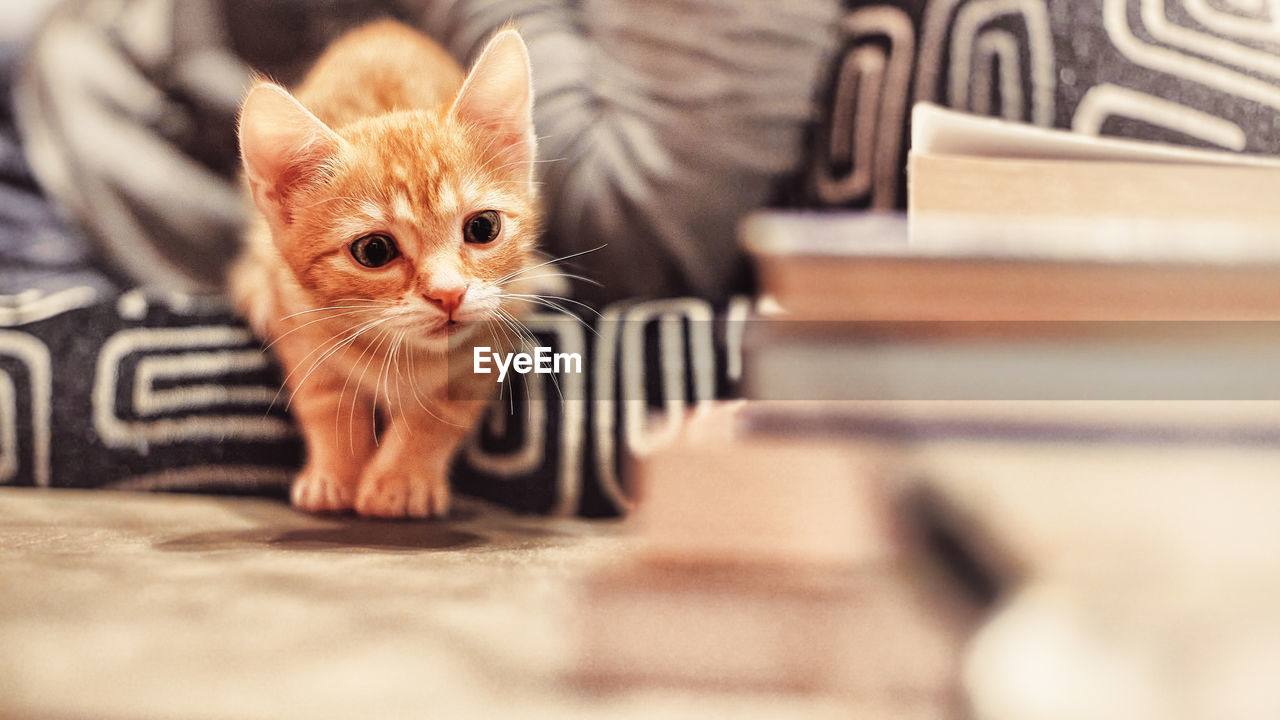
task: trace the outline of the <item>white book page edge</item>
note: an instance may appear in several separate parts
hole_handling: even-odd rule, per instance
[[[1087,135],[975,115],[948,109],[929,103],[917,103],[912,111],[911,152],[917,153],[1015,159],[1130,161],[1161,163],[1244,166],[1280,168],[1280,159],[1257,155],[1196,149],[1159,143]]]

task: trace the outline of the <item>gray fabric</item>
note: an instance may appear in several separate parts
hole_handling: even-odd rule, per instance
[[[234,179],[237,165],[233,118],[250,76],[250,67],[237,55],[223,6],[215,0],[76,0],[62,4],[41,31],[16,90],[17,110],[27,155],[45,190],[88,230],[113,268],[132,282],[172,290],[207,290],[220,288],[223,268],[233,253],[245,209]],[[291,28],[262,23],[254,26],[255,33],[272,37],[278,52]],[[258,14],[268,19],[299,6],[298,2],[268,5]]]
[[[85,287],[90,292],[109,292],[112,288],[112,283],[92,266],[92,250],[87,240],[73,225],[57,215],[42,196],[24,158],[12,118],[10,86],[14,69],[48,5],[50,0],[31,0],[0,6],[0,269],[0,296],[25,296],[33,291],[51,293]],[[9,299],[0,299],[0,307],[6,307]]]
[[[234,108],[253,67],[289,81],[339,31],[382,13],[403,17],[439,39],[464,61],[473,57],[491,33],[510,20],[523,29],[531,51],[537,96],[536,117],[548,220],[548,249],[559,256],[606,245],[577,264],[606,285],[599,299],[688,292],[723,299],[741,277],[744,262],[734,240],[737,218],[771,198],[773,183],[798,171],[802,131],[813,118],[814,86],[835,43],[836,0],[762,4],[722,0],[631,2],[620,0],[405,0],[395,3],[290,0],[269,4],[235,0],[78,0],[66,3],[41,35],[22,85],[22,120],[29,155],[44,186],[88,228],[117,268],[136,282],[176,289],[215,288],[234,244],[243,209],[235,183]]]
[[[770,201],[776,183],[798,171],[803,131],[814,119],[815,88],[835,43],[840,4],[832,0],[801,0],[785,3],[756,3],[737,0],[681,0],[550,2],[519,0],[466,0],[429,3],[419,23],[461,57],[473,56],[490,30],[511,17],[521,28],[529,45],[536,83],[535,121],[541,139],[542,177],[546,185],[551,250],[561,255],[609,244],[591,261],[607,272],[610,295],[619,296],[688,292],[717,299],[728,292],[741,262],[734,229],[741,215]]]

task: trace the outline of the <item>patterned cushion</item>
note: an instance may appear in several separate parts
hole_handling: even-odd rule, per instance
[[[186,295],[150,297],[140,291],[111,296],[83,286],[43,295],[31,292],[0,306],[0,484],[70,487],[282,494],[300,463],[301,447],[270,355],[218,298]],[[453,473],[457,489],[523,511],[562,514],[611,515],[628,506],[620,471],[629,452],[645,452],[670,425],[650,414],[661,410],[676,417],[693,403],[732,393],[739,363],[736,344],[747,301],[732,301],[728,320],[705,301],[688,298],[613,305],[591,322],[551,314],[530,316],[527,324],[547,347],[583,355],[582,374],[530,375],[508,382],[459,458]]]
[[[840,23],[841,44],[826,82],[821,120],[809,137],[807,172],[791,200],[799,204],[870,208],[902,207],[905,201],[904,167],[910,105],[921,100],[989,115],[1089,134],[1115,135],[1251,153],[1280,153],[1280,19],[1267,4],[1237,0],[907,0],[892,3],[854,1]]]

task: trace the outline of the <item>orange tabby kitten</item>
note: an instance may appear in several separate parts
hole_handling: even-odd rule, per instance
[[[455,397],[483,398],[493,376],[476,376],[471,366],[474,345],[502,345],[499,321],[510,321],[509,284],[529,266],[538,227],[533,170],[532,94],[527,50],[517,31],[507,29],[494,36],[468,75],[437,44],[401,24],[381,21],[343,36],[321,57],[294,96],[276,84],[258,81],[244,101],[238,130],[245,174],[255,208],[244,250],[231,275],[232,295],[257,332],[270,340],[288,375],[292,409],[306,438],[308,460],[292,486],[292,503],[311,512],[354,510],[361,515],[389,517],[442,515],[448,511],[447,465],[484,404]]]

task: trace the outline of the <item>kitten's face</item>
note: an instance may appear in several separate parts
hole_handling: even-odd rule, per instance
[[[259,82],[246,99],[240,118],[240,141],[246,177],[255,200],[287,265],[320,316],[355,329],[365,327],[431,348],[444,348],[447,340],[461,341],[485,321],[503,318],[510,299],[504,294],[531,257],[538,224],[533,177],[534,140],[531,113],[532,96],[527,52],[517,32],[504,30],[489,43],[449,107],[401,111],[363,119],[342,128],[329,128],[280,86]]]
[[[379,319],[381,331],[410,332],[409,338],[430,341],[451,336],[465,337],[478,323],[492,319],[510,303],[503,295],[532,255],[538,229],[535,202],[525,166],[508,166],[504,155],[486,152],[486,138],[453,119],[415,110],[360,122],[338,133],[347,141],[324,182],[291,197],[288,204],[289,219],[276,235],[286,262],[317,307],[369,306],[369,311],[346,315],[354,325]]]

